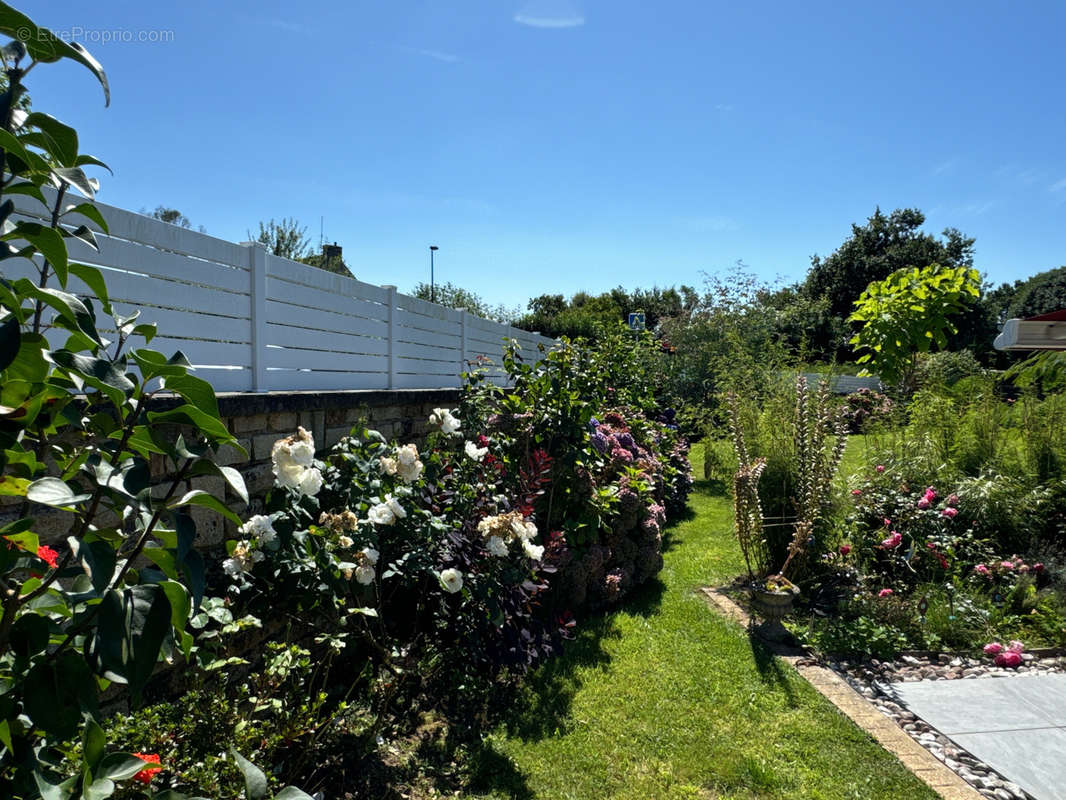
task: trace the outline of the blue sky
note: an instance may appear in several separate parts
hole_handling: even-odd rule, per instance
[[[869,4],[614,0],[498,0],[302,2],[16,2],[36,22],[79,38],[104,64],[113,85],[110,109],[87,71],[73,64],[40,67],[28,79],[35,106],[77,126],[85,150],[110,163],[116,175],[102,175],[101,200],[128,209],[175,206],[213,235],[240,242],[260,219],[297,217],[317,244],[320,217],[360,279],[409,289],[429,276],[428,245],[438,244],[436,277],[474,290],[492,303],[520,304],[537,294],[703,283],[701,273],[726,269],[739,259],[764,279],[801,280],[812,253],[828,254],[876,208],[919,207],[934,234],[951,225],[976,238],[977,264],[994,281],[1011,280],[1066,264],[1066,84],[1061,53],[1066,7],[1062,2],[906,2]],[[128,31],[135,41],[101,42],[105,31]]]

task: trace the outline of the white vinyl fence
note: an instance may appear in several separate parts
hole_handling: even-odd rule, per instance
[[[140,321],[157,323],[159,333],[149,346],[162,352],[183,351],[200,376],[210,381],[217,391],[270,391],[458,387],[469,360],[484,354],[498,366],[492,379],[502,383],[506,378],[498,367],[505,339],[516,339],[527,359],[537,360],[537,344],[552,345],[554,340],[398,293],[394,287],[377,286],[274,256],[257,244],[236,244],[96,202],[109,227],[109,234],[97,233],[99,252],[78,239],[66,239],[71,260],[101,267],[117,313],[141,312]],[[34,268],[25,258],[0,261],[0,274],[9,279],[37,276]],[[42,219],[43,209],[32,198],[16,195],[16,209],[27,218]],[[91,290],[72,276],[67,288],[74,293],[92,295]],[[97,227],[81,216],[70,215],[70,221]]]

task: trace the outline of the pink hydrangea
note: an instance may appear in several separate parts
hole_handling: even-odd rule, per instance
[[[958,513],[957,509],[949,506],[941,510],[941,516],[951,519],[953,519]]]
[[[894,549],[900,545],[902,538],[900,533],[896,531],[892,531],[888,537],[881,541],[881,547],[885,549]]]
[[[878,593],[878,598],[883,598],[888,597],[893,595],[893,590],[890,588],[882,588]]]
[[[885,465],[878,464],[875,468],[876,472],[880,473],[884,473],[885,469]]]
[[[994,657],[994,662],[997,666],[1013,668],[1019,666],[1023,660],[1020,653],[1014,652],[1009,650],[1000,653]]]
[[[983,652],[987,655],[995,656],[1004,651],[1004,648],[1002,644],[998,642],[994,642],[984,645]]]

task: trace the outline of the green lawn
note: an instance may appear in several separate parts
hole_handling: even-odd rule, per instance
[[[786,665],[773,658],[742,629],[714,614],[696,590],[703,585],[724,583],[743,570],[739,554],[731,536],[731,506],[720,485],[699,482],[691,500],[692,515],[669,531],[662,580],[635,597],[624,610],[584,623],[584,629],[567,650],[532,677],[525,696],[505,725],[489,734],[484,747],[472,757],[473,772],[466,797],[553,800],[608,798],[931,798],[937,796],[830,705]],[[694,451],[695,474],[702,475],[699,446]]]

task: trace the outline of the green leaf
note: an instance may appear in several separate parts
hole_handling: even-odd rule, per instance
[[[82,795],[82,800],[105,800],[113,795],[115,788],[115,783],[111,780],[107,778],[98,778],[92,782],[89,786],[84,788]]]
[[[69,800],[73,793],[74,788],[77,782],[77,776],[70,777],[57,784],[53,784],[42,775],[35,771],[34,778],[41,796],[41,800]]]
[[[10,725],[7,719],[2,719],[0,722],[0,743],[5,745],[9,752],[14,752],[14,747],[11,735]]]
[[[27,117],[24,126],[35,127],[48,136],[53,143],[53,147],[48,150],[63,166],[73,166],[78,154],[78,136],[75,129],[46,114],[39,112],[31,112]]]
[[[99,776],[115,781],[121,781],[131,778],[146,767],[155,765],[129,753],[111,753],[103,758],[99,767]]]
[[[23,613],[12,627],[10,637],[10,646],[18,659],[27,663],[36,655],[45,651],[48,645],[50,634],[49,625],[44,617],[35,613]]]
[[[101,727],[90,716],[85,718],[83,725],[82,737],[83,751],[82,755],[84,763],[88,766],[90,774],[95,774],[105,754],[106,746],[106,737]]]
[[[90,199],[94,197],[97,188],[94,181],[88,177],[80,167],[57,167],[52,169],[53,175],[63,182],[68,183],[84,195]]]
[[[107,78],[102,67],[83,46],[75,42],[65,42],[47,29],[38,26],[30,19],[5,3],[0,2],[0,33],[24,43],[29,54],[34,60],[49,63],[68,58],[84,65],[96,76],[104,91],[105,97],[105,105],[109,104],[110,94]]]
[[[26,495],[29,500],[40,504],[72,511],[74,505],[89,499],[91,495],[83,493],[77,494],[62,480],[52,477],[45,477],[33,482],[28,489]]]
[[[96,206],[91,203],[85,202],[68,206],[62,216],[73,213],[79,214],[89,219],[93,222],[106,234],[109,230],[107,223],[102,214]]]
[[[126,375],[124,357],[114,361],[108,358],[97,358],[63,349],[50,352],[50,359],[58,366],[78,376],[88,385],[106,394],[115,406],[121,406],[129,395],[136,389],[135,385]]]
[[[16,316],[10,315],[0,322],[0,371],[6,370],[17,358],[21,345],[21,326]]]
[[[25,163],[28,162],[30,157],[24,146],[15,135],[6,129],[0,128],[0,146],[6,153],[13,154]],[[9,187],[4,187],[5,194],[9,191]]]
[[[98,594],[102,594],[110,584],[114,574],[117,561],[115,549],[107,542],[98,540],[89,542],[70,536],[68,542],[74,555],[90,580],[93,588]]]
[[[96,683],[87,665],[79,653],[68,650],[60,654],[54,663],[50,661],[40,661],[27,673],[23,686],[25,711],[37,726],[61,739],[69,739],[75,736],[84,710],[95,714],[96,692]]]
[[[17,292],[30,298],[40,300],[59,312],[60,318],[64,320],[71,328],[82,332],[94,342],[103,345],[96,328],[93,316],[84,302],[73,294],[53,289],[39,287],[27,279],[19,279],[14,285]]]
[[[276,794],[274,800],[315,800],[312,796],[295,787],[290,786],[284,788]]]
[[[190,404],[186,403],[172,410],[161,412],[149,412],[147,416],[150,422],[175,422],[192,424],[198,427],[204,435],[218,443],[228,443],[235,439],[219,418],[211,415]]]
[[[16,223],[15,229],[1,237],[5,240],[24,239],[41,253],[54,270],[61,286],[65,286],[67,281],[68,261],[66,246],[62,236],[57,230],[37,223],[21,220]]]
[[[219,411],[216,394],[211,384],[204,380],[189,374],[170,376],[164,380],[165,388],[180,395],[190,404],[215,418],[219,418]]]
[[[265,796],[268,789],[267,778],[261,770],[241,755],[234,747],[230,749],[237,765],[244,777],[246,789],[246,800],[259,800]]]
[[[247,504],[249,500],[247,489],[243,477],[239,471],[231,467],[218,465],[207,459],[199,459],[189,472],[190,476],[205,475],[212,475],[223,478],[243,502]]]
[[[2,475],[0,478],[0,496],[25,496],[30,483],[29,479],[20,478],[9,475]]]
[[[243,523],[239,516],[235,513],[222,501],[203,490],[191,490],[181,498],[171,503],[168,507],[172,509],[177,509],[189,505],[196,505],[214,510],[222,514],[239,526]]]
[[[185,587],[179,583],[172,580],[160,584],[168,599],[171,609],[171,624],[176,631],[184,630],[191,612],[191,605],[189,593]]]
[[[144,556],[158,566],[165,575],[172,580],[177,580],[178,576],[178,569],[176,557],[171,551],[154,543],[151,542],[141,551]]]

